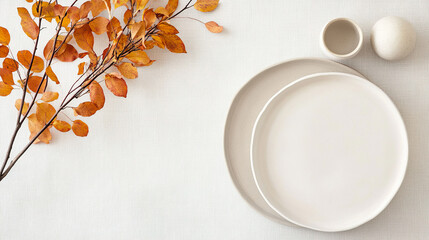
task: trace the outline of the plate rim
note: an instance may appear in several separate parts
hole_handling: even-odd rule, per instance
[[[222,139],[223,145],[224,159],[227,168],[230,181],[232,181],[234,187],[237,191],[242,199],[244,199],[247,205],[249,206],[258,213],[272,221],[286,226],[293,227],[299,227],[299,226],[288,221],[279,216],[279,218],[268,214],[251,199],[242,188],[242,187],[238,182],[235,172],[232,170],[234,169],[231,165],[231,161],[228,152],[227,139],[227,135],[230,123],[230,118],[234,105],[244,89],[248,87],[251,82],[257,77],[262,74],[276,67],[284,64],[291,63],[297,61],[316,61],[333,64],[344,67],[361,76],[365,79],[367,78],[365,75],[353,68],[342,63],[334,61],[329,59],[317,57],[297,57],[284,60],[278,61],[267,66],[261,68],[254,74],[240,87],[231,100],[229,106],[224,122],[223,138]]]
[[[325,72],[323,73],[318,73],[307,75],[292,82],[283,87],[268,100],[258,115],[257,119],[255,121],[252,131],[251,139],[250,156],[252,174],[258,190],[267,204],[277,213],[288,221],[298,226],[324,232],[338,232],[350,230],[358,227],[374,219],[382,212],[386,209],[398,192],[404,180],[408,168],[409,156],[409,145],[408,132],[402,116],[396,105],[388,95],[379,87],[377,85],[366,79],[352,74],[337,72]],[[333,76],[331,75],[344,76],[356,79],[363,82],[372,88],[378,91],[381,95],[385,97],[387,102],[393,106],[393,111],[398,114],[400,127],[404,132],[405,157],[404,162],[405,165],[399,175],[400,179],[397,186],[394,186],[391,196],[388,197],[386,202],[380,206],[370,218],[366,219],[361,223],[356,224],[349,227],[337,230],[333,229],[323,229],[302,224],[291,219],[284,214],[273,205],[267,198],[259,185],[254,166],[254,140],[258,123],[272,102],[280,95],[289,88],[303,81],[323,76]]]

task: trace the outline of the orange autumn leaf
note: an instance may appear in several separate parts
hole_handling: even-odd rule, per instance
[[[139,10],[143,10],[147,4],[149,0],[136,0],[136,9]]]
[[[15,84],[13,79],[13,75],[12,72],[5,68],[0,68],[0,75],[4,83],[8,85],[13,85]]]
[[[11,92],[13,89],[13,87],[9,85],[2,82],[0,82],[0,96],[8,96]]]
[[[93,52],[94,41],[94,37],[92,33],[92,31],[89,25],[90,24],[86,24],[80,28],[76,29],[74,32],[74,37],[79,47],[84,50],[89,52]]]
[[[8,56],[9,52],[9,48],[6,46],[2,45],[1,47],[0,45],[0,58],[4,58]]]
[[[117,66],[118,69],[122,75],[126,78],[130,79],[134,79],[138,77],[138,73],[137,68],[130,63],[125,62]]]
[[[9,32],[6,28],[2,27],[0,27],[0,44],[5,45],[9,45],[10,41],[10,36]]]
[[[29,108],[29,103],[26,103],[26,101],[22,107],[22,111],[21,114],[24,115],[26,114]],[[21,106],[22,102],[22,99],[17,99],[15,102],[15,106],[18,111],[20,111]]]
[[[80,19],[80,9],[75,6],[73,6],[69,8],[67,12],[68,15],[67,15],[70,19],[72,23],[77,23]]]
[[[152,35],[152,39],[153,39],[155,44],[160,48],[164,49],[165,47],[165,45],[161,37],[157,35]]]
[[[167,17],[169,16],[169,12],[163,7],[159,7],[153,11],[157,14],[162,15]]]
[[[165,22],[162,22],[158,24],[157,27],[159,30],[166,34],[176,34],[180,32],[173,26]]]
[[[36,114],[37,120],[43,124],[45,124],[49,122],[55,114],[56,112],[55,108],[50,104],[48,103],[37,103]]]
[[[88,125],[83,122],[84,121],[79,120],[75,120],[74,122],[73,120],[72,130],[76,136],[82,137],[86,137],[88,134],[89,130]]]
[[[105,103],[105,97],[104,92],[102,88],[98,82],[95,81],[91,83],[89,87],[90,95],[91,102],[95,104],[99,110],[100,109],[103,108]]]
[[[39,33],[39,28],[30,15],[27,9],[25,8],[20,7],[19,9],[18,7],[18,13],[21,18],[21,25],[23,30],[26,34],[28,36],[32,39],[35,40],[37,37]]]
[[[139,22],[137,22],[133,24],[130,24],[129,28],[131,32],[131,38],[137,41],[145,37],[145,30],[146,30],[145,26],[145,22],[143,21]]]
[[[82,75],[84,72],[85,62],[83,62],[79,64],[78,67],[78,75]]]
[[[103,17],[95,17],[89,24],[89,25],[92,31],[98,35],[105,33],[107,30],[107,26],[109,22],[109,21],[107,18]]]
[[[121,24],[119,20],[115,17],[113,17],[108,24],[106,28],[107,28],[107,34],[109,38],[109,41],[113,41],[116,37],[118,32],[119,33],[122,29]]]
[[[41,85],[42,79],[42,77],[38,76],[30,76],[28,80],[28,87],[31,91],[36,92],[37,92],[38,87],[39,88],[39,93],[43,93],[46,86],[46,84],[47,80],[45,79]],[[39,87],[40,86],[40,89]]]
[[[184,44],[180,38],[176,35],[165,34],[161,34],[160,36],[163,40],[164,43],[168,50],[175,53],[186,53],[185,45]]]
[[[88,117],[94,115],[98,109],[98,107],[92,102],[82,102],[84,103],[80,103],[78,107],[74,108],[75,113],[76,113],[81,116],[86,117]]]
[[[120,7],[127,4],[129,1],[130,0],[113,0],[114,6],[116,8]]]
[[[59,93],[57,92],[52,92],[48,91],[48,92],[43,93],[41,100],[45,102],[51,102],[57,100],[59,97]]]
[[[47,2],[42,1],[40,5],[39,2],[34,3],[32,7],[32,13],[34,17],[39,17],[39,16],[48,21],[51,22],[54,17],[55,19],[56,15],[54,9],[54,4]],[[42,11],[40,14],[40,9],[42,9]]]
[[[129,9],[128,8],[124,14],[124,16],[123,20],[124,18],[124,23],[126,24],[130,22],[131,22],[131,21],[133,18],[133,14],[131,10]]]
[[[67,44],[66,47],[65,51],[61,54],[56,56],[57,59],[63,62],[72,62],[76,60],[78,58],[79,54],[75,48],[70,44]]]
[[[26,68],[28,69],[30,67],[32,59],[33,56],[31,52],[27,50],[22,50],[17,53],[17,57],[19,62]],[[32,65],[31,70],[37,73],[42,72],[44,69],[44,63],[43,59],[37,56],[34,56],[33,62]]]
[[[54,120],[53,123],[54,128],[61,132],[67,132],[71,130],[71,125],[68,123],[64,121],[56,120]]]
[[[28,118],[28,126],[31,134],[30,135],[30,140],[32,140],[44,127],[45,126],[44,123],[39,121],[36,115],[37,114],[31,114]],[[44,143],[49,144],[52,138],[49,128],[47,128],[40,134],[35,142],[36,143],[40,142],[40,141]]]
[[[5,60],[4,58],[3,64],[3,68],[5,68],[10,71],[13,72],[17,71],[19,66],[18,62],[10,58],[6,58]]]
[[[93,17],[95,17],[99,15],[102,12],[107,9],[109,10],[111,9],[111,5],[110,0],[91,0],[92,5],[91,10]]]
[[[132,62],[138,66],[143,66],[149,64],[151,60],[150,59],[144,51],[138,50],[139,51],[135,51],[130,53],[125,57],[128,59]]]
[[[105,76],[105,80],[106,86],[115,96],[127,98],[127,85],[125,81],[119,74],[115,73],[110,73],[112,74],[106,74]]]
[[[170,15],[176,11],[178,4],[178,0],[169,0],[165,8],[169,14]]]
[[[144,20],[146,24],[146,28],[150,28],[154,24],[157,19],[155,12],[154,13],[153,9],[146,9],[143,15],[143,20]]]
[[[204,12],[209,12],[214,10],[217,8],[219,1],[220,0],[196,0],[198,1],[194,4],[194,8],[199,11]]]
[[[60,83],[57,76],[53,71],[51,67],[52,66],[50,66],[46,68],[46,73],[49,78],[57,84],[59,84]]]
[[[219,33],[223,31],[223,27],[219,25],[215,22],[214,21],[210,21],[206,23],[205,24],[206,27],[210,32],[215,33]]]
[[[81,5],[80,10],[80,17],[81,19],[84,18],[88,17],[88,15],[91,10],[92,6],[92,2],[88,1],[86,2],[85,2]]]

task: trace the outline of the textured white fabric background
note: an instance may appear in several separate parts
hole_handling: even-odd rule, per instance
[[[429,239],[429,15],[429,0],[362,0],[358,1],[338,0],[272,0],[268,1],[248,0],[222,1],[218,9],[211,14],[185,13],[206,20],[215,20],[225,26],[225,33],[218,35],[210,34],[199,23],[181,19],[174,20],[187,46],[188,55],[177,55],[155,50],[149,54],[158,60],[153,66],[141,70],[139,79],[129,81],[129,97],[125,100],[108,96],[106,107],[89,120],[90,134],[88,138],[78,139],[71,134],[55,134],[53,144],[33,146],[0,186],[0,240],[40,239],[310,239]],[[223,128],[229,105],[236,92],[253,75],[274,63],[297,57],[323,57],[318,45],[319,33],[324,23],[335,17],[350,17],[363,27],[366,43],[357,58],[344,62],[360,71],[390,95],[402,114],[408,129],[410,146],[409,169],[400,191],[385,211],[372,221],[354,230],[338,233],[322,233],[304,229],[282,226],[259,215],[240,197],[229,177],[223,154]],[[376,20],[387,15],[401,16],[412,22],[418,33],[417,49],[408,59],[394,63],[384,61],[376,57],[368,42],[370,29]],[[13,49],[31,49],[31,42],[21,31],[15,7],[27,4],[24,0],[0,1],[0,24],[12,30]],[[2,158],[15,121],[14,98],[0,98],[0,151]],[[66,68],[57,63],[59,75],[75,74],[78,68]],[[28,136],[25,128],[18,145],[24,143]]]

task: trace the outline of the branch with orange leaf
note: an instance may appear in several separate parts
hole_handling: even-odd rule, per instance
[[[49,144],[52,139],[51,129],[53,128],[60,132],[73,132],[76,136],[83,137],[88,136],[89,126],[77,117],[90,117],[105,106],[104,90],[100,83],[104,82],[107,89],[117,97],[127,97],[128,90],[126,79],[138,78],[137,67],[151,66],[154,62],[145,51],[155,47],[166,49],[174,53],[186,53],[185,45],[178,35],[179,31],[171,24],[171,20],[192,7],[201,12],[213,11],[218,5],[218,0],[189,0],[183,8],[178,11],[178,0],[169,0],[165,7],[150,8],[151,0],[89,0],[80,4],[78,0],[67,6],[60,5],[57,1],[25,0],[32,4],[31,11],[22,7],[18,8],[22,28],[25,34],[34,41],[33,51],[25,50],[18,51],[16,59],[9,46],[11,40],[9,32],[6,28],[0,26],[0,58],[3,58],[3,68],[0,68],[0,96],[8,96],[15,91],[21,91],[21,97],[16,100],[15,104],[18,114],[15,127],[0,170],[0,181],[4,179],[29,147],[38,142]],[[73,64],[78,58],[83,61],[77,65],[78,73],[75,80],[63,95],[53,89],[61,83],[52,66],[54,60]],[[13,157],[11,156],[16,137],[26,121],[30,132],[30,141]],[[54,25],[56,32],[43,48],[44,58],[37,56],[40,45],[41,29]],[[94,51],[94,45],[97,40],[94,36],[107,34],[108,42],[101,54]],[[209,32],[218,33],[224,29],[215,22],[204,23]],[[125,8],[125,13],[119,18],[115,14],[117,8]],[[69,108],[73,110],[75,121],[70,118],[66,112]],[[81,100],[84,95],[89,95],[89,101]],[[54,103],[62,97],[62,101],[54,108]],[[67,119],[60,119],[61,112]],[[71,103],[76,103],[77,107],[70,106]],[[118,71],[111,71],[115,67]],[[72,39],[77,44],[72,44]],[[79,47],[82,51],[78,52]]]

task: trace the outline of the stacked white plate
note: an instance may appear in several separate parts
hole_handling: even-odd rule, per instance
[[[251,206],[264,215],[278,222],[291,226],[300,226],[321,231],[342,231],[354,228],[376,217],[389,203],[399,189],[405,174],[408,156],[408,146],[406,130],[402,118],[393,103],[386,94],[356,71],[346,66],[328,60],[304,58],[288,61],[267,69],[254,77],[238,92],[231,106],[226,123],[224,140],[225,154],[230,174],[238,190]]]

